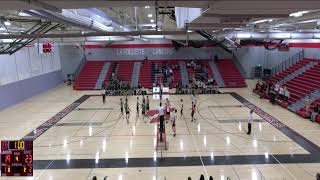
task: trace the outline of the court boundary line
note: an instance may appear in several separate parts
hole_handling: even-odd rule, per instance
[[[246,99],[234,91],[220,94],[229,94],[245,106],[252,110],[277,129],[283,134],[309,152],[311,154],[272,154],[272,156],[258,155],[242,155],[220,156],[201,156],[204,162],[199,162],[199,156],[175,157],[168,157],[158,158],[155,162],[153,157],[147,158],[129,158],[127,164],[125,158],[120,158],[100,159],[98,164],[95,163],[95,159],[70,159],[68,164],[66,160],[34,160],[34,169],[70,169],[93,168],[116,168],[139,167],[161,167],[180,166],[225,165],[263,164],[277,164],[300,163],[320,163],[320,148],[315,144],[298,133],[280,121]],[[92,96],[100,96],[98,95],[83,95],[78,99],[31,132],[26,135],[23,139],[35,140],[61,120],[89,98]],[[272,119],[267,119],[259,114],[259,111],[265,115],[274,118]]]

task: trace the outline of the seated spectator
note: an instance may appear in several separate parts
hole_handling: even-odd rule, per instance
[[[266,83],[265,82],[261,82],[263,83],[260,85],[260,89],[261,97],[264,93],[264,91],[266,87]]]
[[[213,177],[211,176],[210,175],[209,180],[213,180]]]
[[[275,98],[277,99],[279,95],[280,85],[278,84],[276,84],[274,90],[275,94],[276,94]]]
[[[188,177],[188,180],[192,180],[191,177]]]
[[[289,90],[285,87],[284,87],[285,100],[287,103],[290,97],[290,93]]]
[[[274,88],[272,87],[270,91],[270,100],[272,104],[275,104],[276,98],[276,92]]]
[[[202,175],[201,173],[200,180],[205,180],[203,173]]]
[[[284,89],[281,85],[279,89],[279,99],[280,101],[284,100]]]
[[[317,180],[320,180],[320,173],[317,173],[316,176]]]
[[[314,106],[314,109],[312,113],[311,114],[311,121],[315,121],[316,120],[316,116],[317,116],[319,112],[319,108],[317,104]]]
[[[97,180],[97,177],[95,176],[93,176],[92,180]]]
[[[305,106],[306,112],[305,112],[307,117],[310,117],[310,106],[312,102],[310,95],[309,94],[306,98],[305,102]]]
[[[255,91],[260,91],[261,87],[261,81],[259,81],[261,80],[257,81],[255,88]]]

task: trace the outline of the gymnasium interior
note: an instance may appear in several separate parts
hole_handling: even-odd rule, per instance
[[[1,180],[206,180],[320,180],[320,0],[314,0],[137,0],[0,0],[0,110]]]

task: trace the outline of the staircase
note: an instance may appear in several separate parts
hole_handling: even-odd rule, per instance
[[[188,74],[186,64],[184,61],[181,61],[179,62],[180,70],[182,85],[185,87],[188,83],[189,81]]]
[[[305,113],[306,109],[305,110],[305,105],[307,101],[307,98],[310,97],[311,102],[313,102],[318,99],[320,98],[320,89],[317,89],[313,91],[309,94],[305,96],[289,106],[288,109],[294,112],[301,111],[301,113]]]
[[[108,71],[110,66],[110,62],[106,62],[103,67],[100,73],[99,77],[95,86],[95,89],[101,89],[102,87],[102,85],[104,81],[104,79]]]
[[[106,62],[98,61],[87,61],[81,70],[78,76],[75,81],[74,88],[74,89],[79,90],[91,90],[95,89],[97,81],[99,77],[101,71],[105,63]]]
[[[170,82],[167,83],[170,83],[170,88],[175,88],[180,80],[181,80],[181,72],[180,74],[181,69],[180,71],[179,61],[173,60],[173,61],[171,60],[164,63],[168,64],[172,66],[173,65],[179,66],[178,67],[177,69],[173,69],[173,79],[172,77]]]
[[[116,74],[118,78],[118,79],[126,81],[131,81],[132,77],[133,70],[134,66],[135,63],[132,61],[119,61],[118,64],[119,66],[116,72]]]
[[[111,62],[109,69],[110,69],[106,75],[104,79],[105,88],[106,86],[107,88],[111,79],[111,75],[114,73],[115,74],[118,68],[118,66],[119,66],[117,62]]]
[[[139,80],[140,74],[141,62],[135,62],[134,64],[133,71],[131,79],[131,87],[138,87]]]
[[[218,86],[221,87],[225,87],[224,81],[223,78],[222,78],[220,73],[215,63],[213,62],[215,61],[209,61],[209,64],[213,74],[214,74],[215,80]]]
[[[219,59],[216,63],[218,69],[224,82],[225,87],[234,88],[246,87],[247,86],[245,80],[242,76],[240,72],[231,59]]]
[[[147,88],[151,88],[152,86],[153,81],[152,78],[152,63],[150,61],[146,61],[146,62],[141,63],[139,75],[139,83],[141,83],[142,87]]]

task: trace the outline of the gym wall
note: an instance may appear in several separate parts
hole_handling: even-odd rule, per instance
[[[12,55],[0,55],[0,110],[20,102],[28,98],[55,87],[63,82],[63,79],[61,71],[60,58],[59,48],[55,48],[55,52],[50,54],[39,54],[37,46],[31,46],[29,47],[25,47],[19,51]]]

